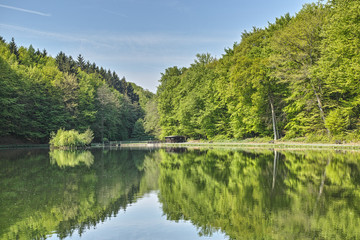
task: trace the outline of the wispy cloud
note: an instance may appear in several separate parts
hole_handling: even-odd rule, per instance
[[[78,42],[89,43],[98,47],[115,48],[113,47],[123,45],[135,47],[148,47],[172,45],[190,45],[208,43],[220,43],[228,41],[228,38],[223,36],[205,35],[186,35],[166,33],[143,33],[137,34],[135,33],[123,35],[107,33],[109,34],[94,33],[80,34],[60,33],[38,30],[19,26],[0,23],[0,28],[3,28],[30,33],[30,34],[50,38],[54,38],[57,40],[71,42]]]
[[[59,41],[70,42],[86,42],[101,47],[110,47],[110,45],[104,44],[94,41],[90,40],[87,36],[78,36],[71,34],[63,34],[54,32],[42,31],[24,27],[0,23],[0,29],[3,28],[12,30],[17,31],[29,33],[29,34],[48,38],[55,39]]]
[[[7,5],[0,4],[0,7],[9,9],[22,12],[38,15],[42,16],[49,17],[52,15],[50,14],[37,11],[30,10],[16,7],[11,6]]]

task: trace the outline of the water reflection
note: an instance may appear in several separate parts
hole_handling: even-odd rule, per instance
[[[129,151],[123,150],[95,150],[78,152],[37,150],[8,151],[0,150],[0,239],[37,239],[46,238],[52,234],[61,239],[74,235],[81,235],[89,229],[109,221],[129,208],[143,196],[148,193],[157,193],[161,208],[157,206],[148,206],[156,209],[169,220],[175,222],[191,222],[198,230],[199,236],[210,236],[217,232],[222,232],[231,239],[360,239],[360,152],[315,151],[229,150],[201,150],[171,151],[161,149],[156,151],[144,150]],[[138,213],[139,221],[145,217]],[[158,228],[165,228],[169,225],[165,224]],[[120,237],[131,239],[125,235]]]
[[[93,154],[89,151],[84,151],[64,150],[59,150],[55,149],[50,151],[49,155],[51,164],[55,164],[62,168],[67,167],[74,167],[83,164],[85,164],[85,166],[90,167],[94,162],[94,158]]]
[[[2,151],[0,159],[0,185],[1,189],[0,196],[0,239],[36,239],[45,238],[54,231],[59,238],[70,236],[77,230],[80,235],[87,229],[94,226],[108,218],[117,214],[120,209],[125,209],[144,193],[157,188],[157,183],[153,183],[155,176],[147,176],[146,172],[152,174],[156,173],[156,158],[149,151],[93,151],[89,153],[59,152],[37,151]],[[66,165],[62,159],[71,159],[71,166],[75,162],[94,162],[88,168],[85,164],[72,168],[58,168]],[[90,156],[89,160],[78,160],[86,157]],[[50,164],[49,155],[53,158]],[[147,183],[141,180],[146,179]]]
[[[260,153],[255,151],[232,151],[228,152],[212,150],[200,152],[195,152],[179,155],[163,154],[163,159],[161,163],[160,188],[160,200],[163,205],[163,210],[170,220],[188,220],[201,229],[200,234],[209,235],[215,230],[220,229],[233,239],[360,239],[360,211],[359,166],[360,162],[359,153],[343,152],[321,152],[317,151],[303,152],[281,152],[264,151]]]

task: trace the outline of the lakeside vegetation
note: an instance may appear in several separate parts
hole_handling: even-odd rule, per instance
[[[240,43],[235,43],[232,48],[228,48],[219,60],[208,54],[199,54],[189,68],[171,67],[166,69],[161,78],[157,93],[162,137],[175,134],[184,135],[193,139],[223,140],[230,139],[266,138],[290,140],[296,138],[308,142],[360,141],[360,90],[359,86],[360,66],[360,17],[360,6],[357,0],[339,0],[304,5],[302,9],[294,16],[284,15],[263,29],[255,28],[250,32],[244,32]]]
[[[146,134],[143,126],[147,102],[154,97],[153,93],[125,80],[125,78],[119,78],[116,73],[85,60],[80,54],[76,60],[61,52],[54,58],[48,55],[46,50],[37,50],[31,45],[27,48],[22,46],[18,47],[13,39],[8,43],[0,36],[0,103],[1,107],[0,116],[0,137],[4,140],[13,138],[24,139],[24,142],[49,143],[50,133],[62,128],[66,130],[73,129],[82,132],[90,128],[94,134],[94,140],[99,142],[110,140],[124,140],[152,135],[149,130]]]
[[[80,132],[90,129],[94,132],[94,141],[101,142],[116,140],[163,138],[170,135],[183,135],[190,139],[209,141],[221,141],[253,139],[312,142],[350,143],[360,142],[360,6],[356,0],[330,1],[307,4],[294,16],[287,14],[278,18],[263,29],[254,27],[252,31],[243,33],[240,42],[225,50],[224,54],[218,60],[209,54],[199,54],[189,67],[169,67],[163,71],[156,95],[128,81],[112,72],[87,61],[80,55],[75,60],[61,51],[54,59],[45,51],[36,50],[32,47],[18,47],[13,39],[8,43],[0,37],[0,103],[2,107],[0,114],[0,140],[13,137],[39,143],[47,143],[52,131],[73,129]]]
[[[88,129],[83,133],[80,134],[79,132],[73,129],[67,131],[63,129],[59,129],[55,135],[55,133],[51,133],[50,146],[53,148],[73,148],[90,146],[91,143],[94,137],[94,136],[93,132],[89,129]]]

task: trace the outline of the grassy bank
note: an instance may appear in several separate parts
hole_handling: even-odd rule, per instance
[[[335,144],[333,143],[313,143],[295,142],[279,141],[273,142],[251,141],[223,141],[219,142],[203,141],[191,141],[183,143],[165,143],[160,146],[167,147],[165,146],[172,147],[216,147],[239,148],[255,148],[288,149],[325,149],[360,150],[360,144],[356,143]]]

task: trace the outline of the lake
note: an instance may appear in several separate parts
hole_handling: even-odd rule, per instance
[[[83,151],[68,151],[40,149],[0,150],[0,239],[218,239],[360,239],[360,152],[354,151],[301,150],[213,149],[165,148],[161,149],[95,149]]]

